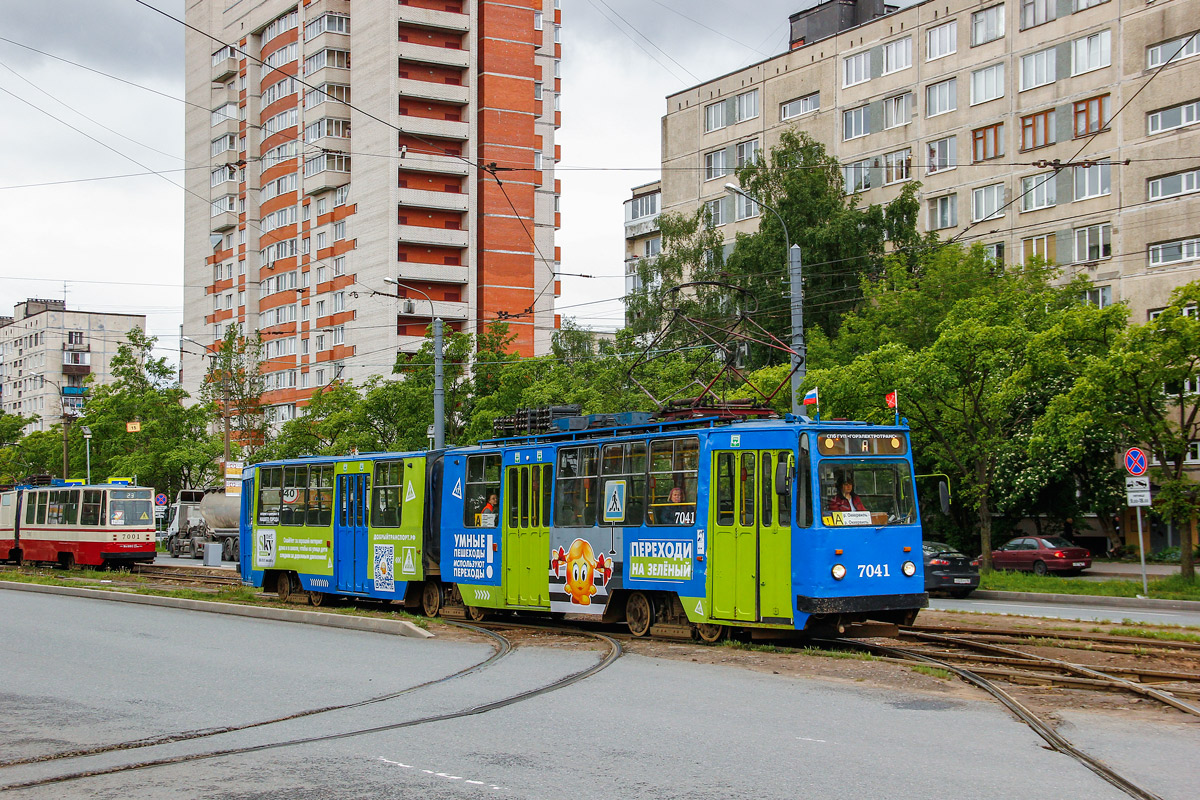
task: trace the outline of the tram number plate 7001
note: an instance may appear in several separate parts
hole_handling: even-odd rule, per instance
[[[858,564],[859,577],[864,578],[890,577],[887,564]]]

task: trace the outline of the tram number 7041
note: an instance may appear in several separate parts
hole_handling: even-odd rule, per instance
[[[859,577],[864,578],[890,577],[887,564],[860,564],[858,567]]]

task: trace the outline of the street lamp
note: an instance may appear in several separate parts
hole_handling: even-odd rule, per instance
[[[231,456],[230,425],[229,420],[229,400],[228,367],[222,373],[222,385],[223,391],[222,412],[224,435],[224,463],[229,463]],[[217,353],[209,353],[207,346],[187,336],[181,336],[181,340],[189,342],[202,348],[204,356],[215,359],[219,357]]]
[[[790,235],[784,219],[776,209],[762,202],[731,182],[724,185],[726,191],[743,197],[773,213],[780,223],[785,239],[785,250],[790,281],[790,292],[792,354],[790,358],[792,368],[791,383],[791,407],[793,415],[799,415],[801,410],[799,389],[806,372],[806,364],[803,325],[802,265],[800,246],[790,244]]]
[[[434,421],[434,449],[441,450],[445,444],[445,425],[443,371],[442,320],[437,314],[433,301],[425,292],[404,284],[393,278],[384,278],[384,282],[397,287],[397,296],[399,300],[399,290],[403,288],[421,295],[430,302],[433,328],[434,366],[434,407],[433,411]]]
[[[92,435],[90,428],[85,425],[81,425],[81,430],[85,440],[87,465],[86,480],[87,484],[91,486],[90,459],[90,442]]]

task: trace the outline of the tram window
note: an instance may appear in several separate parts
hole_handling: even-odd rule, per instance
[[[648,486],[648,504],[647,523],[653,525],[691,526],[695,523],[698,474],[699,442],[695,437],[663,439],[651,441],[650,448]]]
[[[542,496],[541,494],[542,524],[545,527],[550,527],[551,523],[552,496],[553,480],[553,467],[549,464],[544,464],[541,469],[542,476],[541,481]]]
[[[24,523],[28,525],[35,524],[37,500],[37,492],[26,492],[24,497],[25,507],[25,518]]]
[[[309,471],[307,507],[307,524],[313,526],[328,527],[332,521],[333,481],[333,465],[313,465]]]
[[[510,467],[508,471],[507,488],[506,497],[508,509],[508,523],[509,527],[514,528],[518,527],[520,508],[520,497],[519,476],[520,468],[516,467]]]
[[[360,490],[357,495],[357,501],[354,506],[354,525],[357,527],[367,527],[366,511],[369,495],[370,484],[369,476],[365,475],[359,475],[359,482]]]
[[[498,498],[500,490],[501,458],[500,454],[485,454],[467,457],[466,479],[464,489],[464,526],[469,527],[496,527],[498,520]]]
[[[541,496],[540,485],[540,469],[536,467],[530,467],[530,474],[531,487],[530,496],[530,521],[531,527],[536,528],[540,527],[540,500]]]
[[[592,527],[597,521],[598,485],[598,446],[582,446],[581,447],[563,448],[559,450],[556,484],[556,505],[554,521],[557,526],[568,527]]]
[[[282,505],[279,524],[286,526],[301,526],[305,524],[306,500],[306,493],[308,481],[307,467],[283,467]]]
[[[150,489],[109,489],[108,518],[109,525],[120,526],[153,525],[153,512],[150,493]]]
[[[64,492],[63,511],[65,524],[70,525],[76,525],[78,522],[80,495],[80,490],[69,490]]]
[[[520,492],[520,528],[529,528],[530,512],[530,499],[529,468],[522,468],[519,470]]]
[[[623,519],[610,521],[604,524],[625,525],[639,525],[644,518],[645,508],[646,463],[646,443],[641,441],[610,444],[603,446],[601,460],[601,482],[602,496],[607,498],[609,484],[613,481],[625,481],[625,506]]]
[[[87,526],[95,526],[100,525],[104,516],[103,503],[103,492],[100,490],[84,490],[82,498],[83,500],[81,518],[81,524]]]
[[[718,454],[716,482],[717,516],[717,524],[724,526],[732,525],[734,521],[734,453],[723,452]]]
[[[819,467],[819,474],[822,502],[822,521],[827,525],[879,525],[908,524],[916,521],[911,489],[912,477],[908,462],[889,459],[859,460],[858,459],[822,460]],[[843,488],[848,480],[852,485],[851,497],[846,497]]]
[[[47,514],[48,498],[49,492],[38,492],[37,499],[37,503],[36,524],[41,525],[46,524]]]
[[[740,487],[739,495],[740,499],[739,505],[741,521],[741,525],[746,527],[755,525],[755,490],[756,462],[754,453],[743,453],[741,458]]]
[[[774,493],[772,483],[774,475],[772,471],[772,458],[770,453],[763,453],[761,460],[760,494],[761,502],[760,510],[761,526],[773,526],[773,497]]]
[[[63,515],[63,496],[67,493],[60,490],[53,490],[48,493],[49,500],[45,520],[47,525],[60,525],[64,524]]]
[[[374,471],[374,486],[372,492],[373,499],[370,524],[374,527],[400,527],[403,507],[402,502],[403,462],[398,461],[377,462]]]
[[[800,457],[795,474],[796,516],[796,524],[800,527],[811,527],[813,523],[813,511],[811,495],[811,469],[809,435],[805,432],[800,439]]]
[[[258,525],[276,525],[280,523],[280,515],[283,469],[279,467],[259,469],[260,484],[257,519]]]

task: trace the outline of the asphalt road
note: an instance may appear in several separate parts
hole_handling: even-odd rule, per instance
[[[795,679],[730,667],[625,655],[607,670],[574,686],[486,714],[396,730],[311,742],[10,792],[20,798],[227,798],[231,800],[333,798],[680,798],[915,797],[1000,798],[1126,797],[1073,760],[1045,749],[1040,739],[983,695],[896,693],[857,684]],[[488,657],[489,646],[438,639],[422,640],[143,606],[0,590],[3,680],[0,684],[0,761],[134,738],[259,720],[314,707],[365,699],[442,676]],[[597,653],[575,648],[524,645],[488,669],[384,702],[194,741],[84,759],[0,768],[0,787],[40,777],[161,757],[337,734],[467,707],[539,686],[596,662]],[[1118,769],[1146,770],[1147,786],[1168,800],[1194,796],[1194,771],[1188,765],[1200,747],[1198,726],[1131,723],[1074,713],[1067,727]]]

